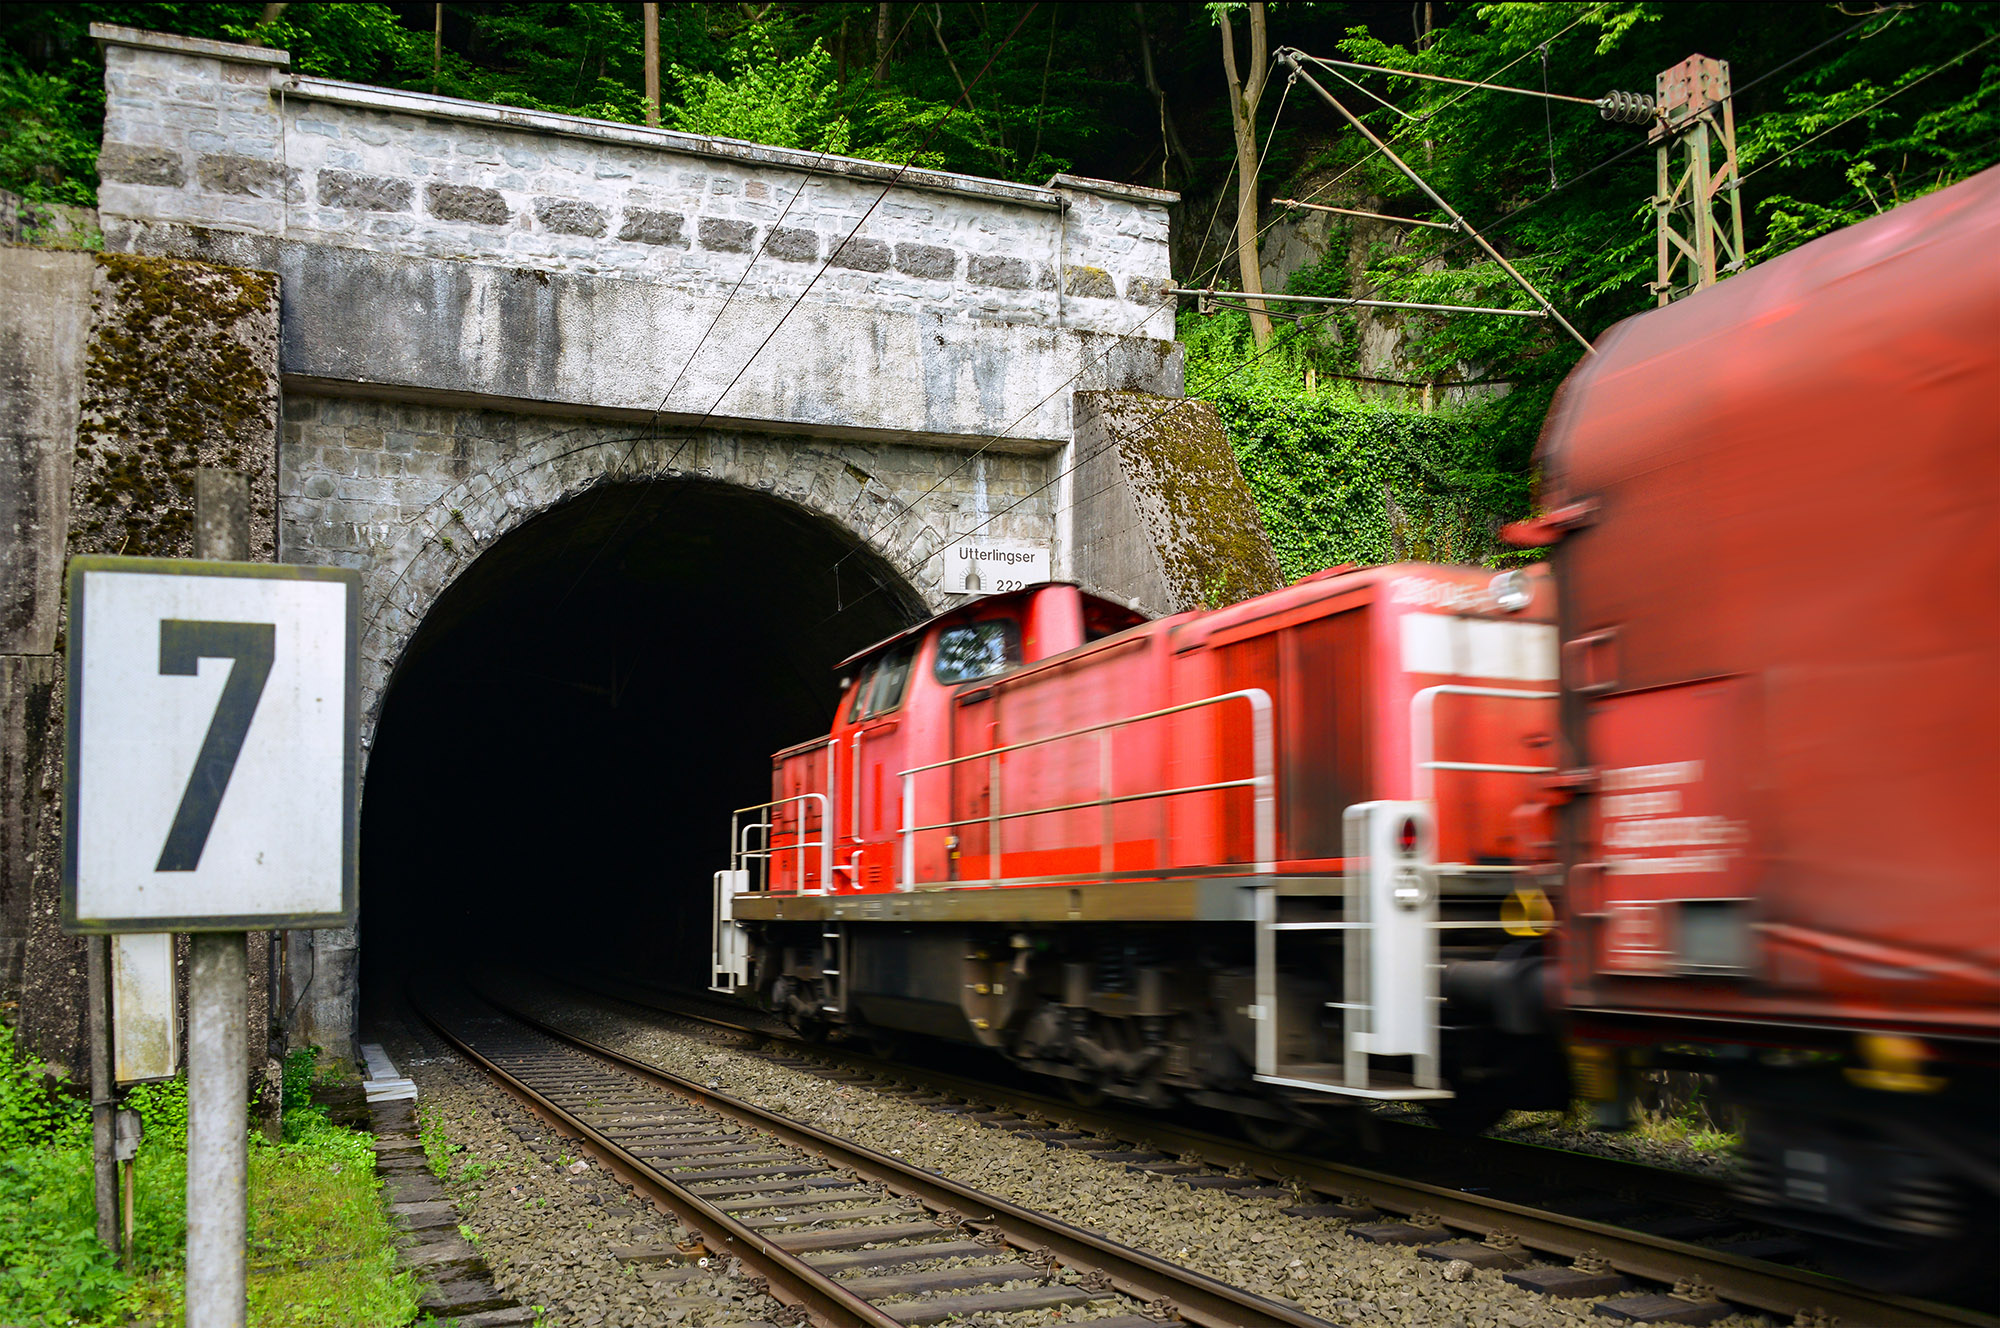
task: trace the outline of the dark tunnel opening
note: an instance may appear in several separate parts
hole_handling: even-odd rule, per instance
[[[511,962],[699,985],[707,980],[711,875],[726,866],[731,810],[769,798],[771,752],[827,730],[838,691],[837,661],[922,616],[922,601],[880,557],[829,520],[769,496],[723,484],[679,481],[599,486],[504,535],[451,585],[417,631],[390,684],[365,776],[361,836],[362,994],[365,1008],[392,994],[408,972],[442,965],[472,969]]]

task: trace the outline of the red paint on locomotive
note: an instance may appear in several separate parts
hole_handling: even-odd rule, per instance
[[[1433,798],[1438,807],[1438,860],[1470,864],[1517,865],[1542,855],[1514,816],[1554,752],[1555,633],[1549,580],[1541,570],[1518,575],[1524,601],[1512,611],[1494,606],[1490,571],[1404,564],[1318,576],[1228,608],[1147,621],[1065,584],[986,597],[857,654],[830,735],[776,754],[768,890],[820,892],[829,856],[832,893],[1064,883],[1077,885],[1160,876],[1308,875],[1343,871],[1343,809],[1373,799]],[[1274,840],[1259,854],[1255,726],[1270,725]],[[835,825],[830,854],[819,851],[828,815]]]

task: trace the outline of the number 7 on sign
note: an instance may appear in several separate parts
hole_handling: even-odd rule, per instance
[[[227,658],[233,662],[157,864],[156,872],[196,870],[273,665],[275,654],[275,624],[167,619],[160,621],[159,674],[196,676],[201,658]]]

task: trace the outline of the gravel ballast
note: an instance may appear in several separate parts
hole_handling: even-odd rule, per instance
[[[554,991],[522,987],[509,995],[525,1012],[684,1077],[1030,1208],[1046,1213],[1250,1291],[1287,1300],[1336,1324],[1487,1325],[1515,1328],[1606,1323],[1589,1302],[1550,1299],[1504,1283],[1500,1271],[1471,1269],[1420,1257],[1413,1248],[1374,1245],[1343,1235],[1338,1219],[1292,1217],[1281,1211],[1294,1197],[1249,1198],[1182,1185],[1171,1178],[1135,1172],[1080,1151],[1051,1147],[858,1085],[834,1082]],[[1728,1328],[1769,1328],[1767,1319],[1738,1313],[1716,1321]],[[1047,1320],[1082,1317],[1075,1309],[1044,1314]]]
[[[593,1162],[579,1158],[572,1143],[550,1133],[541,1121],[428,1035],[399,1027],[381,1030],[393,1059],[417,1085],[419,1119],[454,1146],[446,1188],[500,1288],[524,1304],[545,1307],[548,1328],[634,1328],[638,1325],[686,1325],[691,1328],[790,1322],[787,1313],[752,1280],[735,1274],[734,1260],[662,1259],[658,1253],[689,1241],[692,1234]],[[652,1251],[651,1257],[621,1259],[637,1250]]]

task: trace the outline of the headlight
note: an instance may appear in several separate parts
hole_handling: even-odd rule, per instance
[[[1496,607],[1507,612],[1518,612],[1528,607],[1532,600],[1532,589],[1527,574],[1520,570],[1510,570],[1496,575],[1489,584],[1489,591]]]

